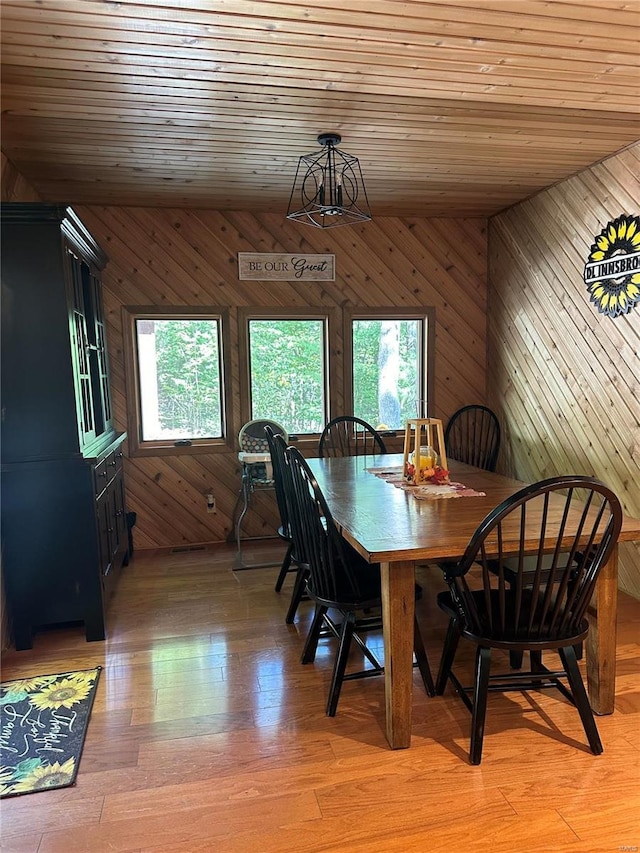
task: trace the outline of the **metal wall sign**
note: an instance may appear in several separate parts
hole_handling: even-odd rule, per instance
[[[599,312],[614,318],[627,313],[640,302],[640,217],[634,216],[622,215],[616,219],[611,221],[596,237],[584,269],[584,278],[591,300],[596,306]]]
[[[240,280],[274,280],[335,281],[335,256],[331,254],[322,254],[250,253],[238,253],[238,276]]]

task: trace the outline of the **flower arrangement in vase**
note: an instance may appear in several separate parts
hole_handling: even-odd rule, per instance
[[[421,446],[419,450],[419,460],[417,470],[416,467],[416,455],[415,451],[411,454],[410,461],[407,462],[405,470],[405,477],[409,482],[416,483],[429,483],[437,485],[449,483],[449,471],[438,464],[439,460],[438,455],[431,446]]]
[[[433,418],[408,419],[405,431],[403,472],[404,479],[415,486],[424,483],[440,485],[449,482],[449,471],[447,467],[442,421]]]

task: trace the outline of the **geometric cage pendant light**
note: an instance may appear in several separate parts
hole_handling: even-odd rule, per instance
[[[287,218],[321,228],[328,228],[372,219],[364,183],[358,159],[335,147],[341,143],[341,137],[336,133],[322,133],[316,139],[322,147],[321,152],[300,157],[290,199]]]

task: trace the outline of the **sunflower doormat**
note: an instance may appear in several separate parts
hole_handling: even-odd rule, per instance
[[[101,668],[88,669],[10,681],[0,684],[0,798],[73,785],[75,780]]]

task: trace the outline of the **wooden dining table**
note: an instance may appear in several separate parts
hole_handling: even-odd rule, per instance
[[[369,563],[380,563],[385,667],[386,735],[393,749],[410,747],[411,737],[413,673],[413,626],[415,602],[415,567],[417,563],[438,562],[460,558],[477,526],[492,509],[526,484],[519,481],[453,461],[449,465],[451,480],[463,483],[468,489],[484,494],[446,499],[418,500],[410,493],[377,476],[372,471],[402,467],[403,454],[307,459],[341,534]],[[618,567],[617,545],[598,579],[595,596],[589,611],[590,629],[586,645],[588,690],[592,707],[596,714],[613,713],[615,693],[616,624]],[[640,519],[625,517],[619,541],[640,540]],[[511,544],[515,552],[518,542],[503,542],[505,553]],[[565,502],[558,502],[560,513]]]

